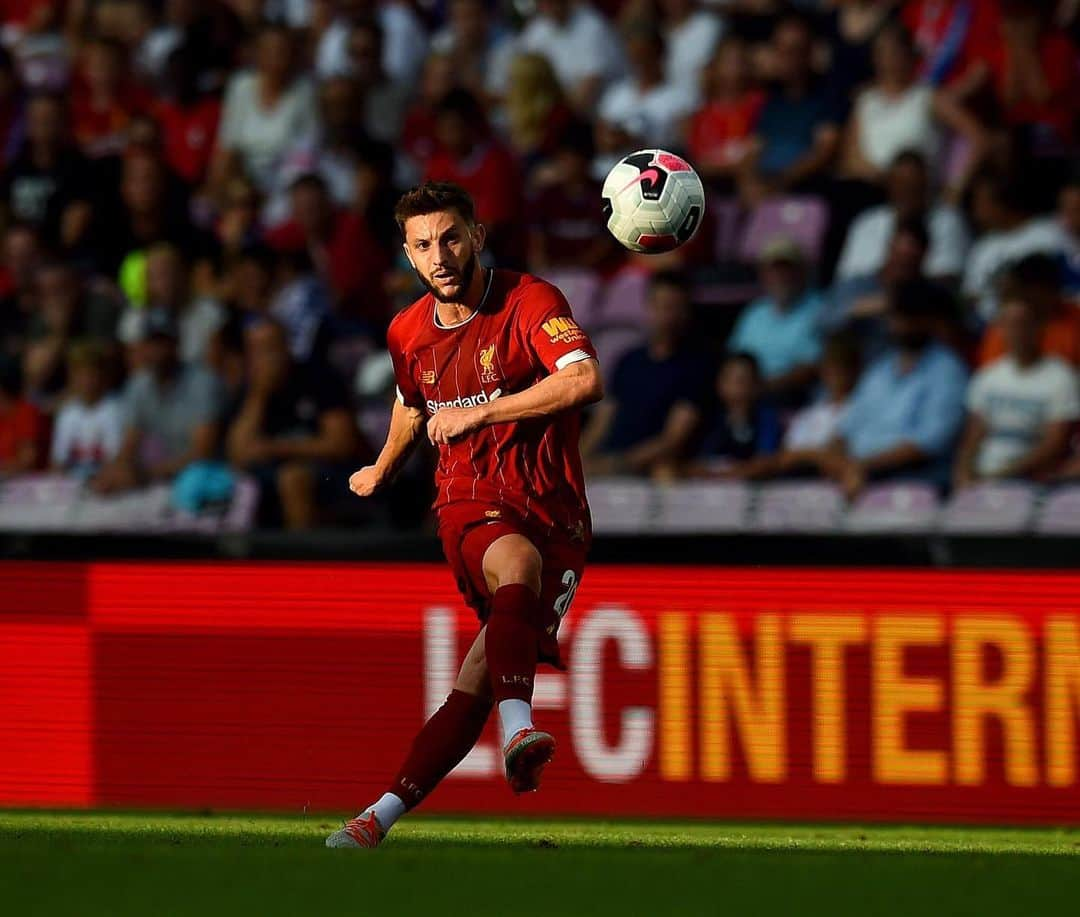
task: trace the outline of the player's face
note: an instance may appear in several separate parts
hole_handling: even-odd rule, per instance
[[[444,302],[463,302],[476,270],[479,252],[484,246],[484,229],[480,224],[470,225],[455,209],[411,217],[405,223],[405,253],[421,281],[437,300]]]

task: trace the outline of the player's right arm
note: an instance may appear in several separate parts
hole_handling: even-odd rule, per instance
[[[360,497],[370,496],[389,483],[401,468],[425,430],[426,415],[420,408],[408,406],[395,400],[386,441],[374,464],[366,466],[353,474],[349,480],[350,489]]]

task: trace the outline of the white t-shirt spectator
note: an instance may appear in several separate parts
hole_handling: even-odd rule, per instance
[[[228,82],[217,142],[223,148],[237,152],[242,158],[247,173],[264,193],[272,188],[276,168],[281,157],[297,138],[309,135],[316,129],[317,103],[312,84],[305,78],[297,79],[281,96],[274,108],[266,109],[259,103],[256,75],[250,71],[233,76]]]
[[[874,274],[883,266],[896,225],[896,212],[890,205],[882,205],[865,211],[856,218],[848,231],[836,274],[839,281]],[[938,203],[929,212],[926,223],[930,243],[925,266],[926,275],[932,278],[960,277],[964,272],[965,260],[971,244],[964,217],[955,207]]]
[[[377,18],[383,33],[382,69],[392,80],[413,81],[419,73],[427,54],[428,42],[424,27],[414,11],[406,3],[386,2],[378,5]],[[337,18],[320,38],[316,51],[315,68],[319,79],[351,75],[351,63],[349,53],[349,37],[352,25],[347,19]]]
[[[839,427],[847,408],[846,402],[840,403],[828,401],[820,401],[797,412],[790,421],[783,443],[784,450],[795,450],[823,448],[839,435]]]
[[[51,462],[55,467],[88,475],[92,474],[118,454],[124,436],[125,418],[121,401],[114,397],[105,397],[90,406],[76,399],[68,400],[58,413],[53,433],[51,448]]]
[[[683,22],[668,29],[666,33],[666,51],[665,72],[668,80],[688,87],[696,92],[700,86],[701,75],[724,32],[724,22],[711,11],[697,10]]]
[[[881,170],[887,169],[898,154],[910,149],[919,150],[930,164],[937,161],[940,136],[933,117],[933,91],[929,86],[915,85],[898,97],[890,97],[879,89],[869,88],[859,95],[855,105],[858,144],[863,155],[872,165]]]
[[[1080,395],[1074,370],[1060,358],[1046,357],[1026,369],[1020,368],[1011,356],[1004,356],[980,370],[973,378],[967,396],[967,409],[981,418],[987,426],[987,433],[976,458],[976,471],[981,474],[991,474],[1002,470],[1032,449],[1038,442],[1047,424],[1074,420],[1080,417]]]
[[[523,50],[542,54],[549,59],[564,90],[571,91],[586,78],[599,77],[606,81],[619,77],[624,69],[623,58],[618,38],[606,19],[586,4],[579,3],[574,6],[566,23],[561,24],[546,16],[536,15],[525,27],[519,36],[519,47]]]
[[[1062,251],[1062,236],[1059,224],[1053,218],[1034,218],[1012,230],[987,233],[976,241],[971,250],[964,275],[962,289],[964,295],[976,301],[977,312],[986,322],[993,319],[997,309],[998,301],[995,283],[998,275],[1005,267],[1029,255],[1038,253],[1057,254]]]
[[[680,122],[697,108],[697,95],[689,86],[671,82],[664,82],[643,91],[635,79],[626,79],[610,87],[601,98],[597,111],[599,118],[624,130],[647,145],[665,147],[679,144],[678,130]]]

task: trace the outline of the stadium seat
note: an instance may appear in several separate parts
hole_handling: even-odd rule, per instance
[[[5,482],[0,490],[0,531],[59,531],[66,530],[75,511],[82,485],[78,479],[56,474],[36,474],[16,477]]]
[[[832,483],[812,481],[785,481],[762,485],[759,489],[756,508],[751,527],[757,532],[822,532],[835,530],[839,527],[844,509],[844,499],[838,487]]]
[[[593,478],[587,481],[587,494],[592,514],[594,532],[598,534],[636,534],[651,528],[654,503],[654,490],[647,482],[632,478]]]
[[[624,326],[640,328],[644,325],[646,317],[648,284],[650,275],[645,271],[634,268],[627,268],[614,275],[603,290],[599,308],[599,320],[603,327]]]
[[[932,485],[920,482],[896,482],[871,485],[858,500],[847,516],[846,524],[847,530],[859,532],[926,532],[935,526],[939,510],[939,501],[935,490]]]
[[[763,202],[750,215],[743,238],[741,253],[742,260],[748,263],[757,263],[765,246],[777,236],[787,237],[798,243],[810,263],[817,263],[820,258],[829,217],[828,207],[822,199],[812,196],[791,196],[770,199]]]
[[[1039,532],[1046,534],[1080,534],[1080,485],[1067,485],[1054,490],[1048,495],[1038,519],[1036,527]]]
[[[555,286],[563,293],[570,305],[574,315],[580,325],[590,331],[596,329],[600,324],[599,307],[601,280],[596,273],[588,270],[569,268],[554,268],[543,271],[543,277]]]
[[[659,504],[655,530],[665,533],[698,533],[742,531],[746,525],[751,499],[751,489],[746,483],[731,481],[711,482],[683,482],[658,487]]]
[[[640,329],[626,328],[611,328],[599,332],[592,337],[597,353],[605,384],[611,386],[614,370],[620,359],[629,351],[643,343],[644,337]]]
[[[1024,531],[1030,526],[1035,507],[1036,489],[1033,485],[1020,481],[1005,481],[978,484],[955,493],[943,510],[941,526],[946,533],[1012,533]]]

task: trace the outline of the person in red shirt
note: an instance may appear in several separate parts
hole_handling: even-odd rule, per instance
[[[17,364],[9,363],[0,369],[0,476],[11,476],[31,471],[38,467],[42,456],[45,427],[44,419],[38,408],[21,396],[21,380]]]
[[[964,97],[973,89],[974,67],[993,52],[999,43],[1000,11],[998,0],[907,0],[903,6],[902,19],[913,38],[921,59],[920,79],[935,86],[946,86]]]
[[[487,228],[487,245],[499,262],[513,266],[525,263],[525,228],[521,217],[523,209],[521,176],[512,154],[493,137],[482,109],[476,98],[463,89],[454,89],[436,107],[435,136],[438,148],[428,161],[424,178],[428,181],[443,181],[458,184],[468,192],[475,202],[477,215]]]
[[[167,60],[164,80],[167,93],[154,105],[153,114],[161,126],[163,153],[168,166],[190,186],[200,186],[205,180],[213,152],[221,110],[221,101],[198,90],[199,65],[192,47],[183,45],[171,52]]]
[[[123,151],[126,139],[125,130],[132,115],[149,107],[150,96],[131,82],[126,71],[126,49],[119,42],[105,38],[97,38],[85,45],[83,65],[72,90],[72,120],[74,136],[85,154],[94,158],[117,154]]]
[[[317,271],[328,284],[334,295],[336,311],[340,314],[362,317],[380,326],[385,325],[387,306],[383,285],[388,266],[387,259],[361,215],[333,205],[325,180],[320,175],[310,173],[299,177],[291,187],[291,218],[267,232],[266,241],[273,248],[285,251],[307,250]]]
[[[399,391],[385,445],[376,461],[350,477],[350,489],[368,497],[388,483],[419,439],[425,435],[438,449],[436,514],[443,548],[464,597],[485,623],[463,663],[453,692],[420,731],[399,774],[382,797],[326,840],[329,847],[375,847],[399,817],[422,801],[475,744],[494,703],[498,705],[508,783],[518,793],[537,789],[541,772],[554,754],[554,737],[532,726],[531,696],[538,660],[562,667],[556,633],[579,582],[590,537],[590,523],[579,451],[580,409],[603,395],[594,347],[574,320],[568,303],[555,287],[533,276],[479,265],[486,229],[474,219],[473,201],[461,188],[447,183],[427,183],[403,195],[394,213],[405,238],[404,251],[428,293],[398,315],[389,328],[388,346]]]
[[[749,49],[745,42],[736,35],[723,40],[705,71],[703,83],[705,103],[690,119],[687,134],[688,152],[700,174],[707,179],[730,182],[738,165],[749,148],[759,113],[765,99],[764,92],[752,86],[752,68]]]

